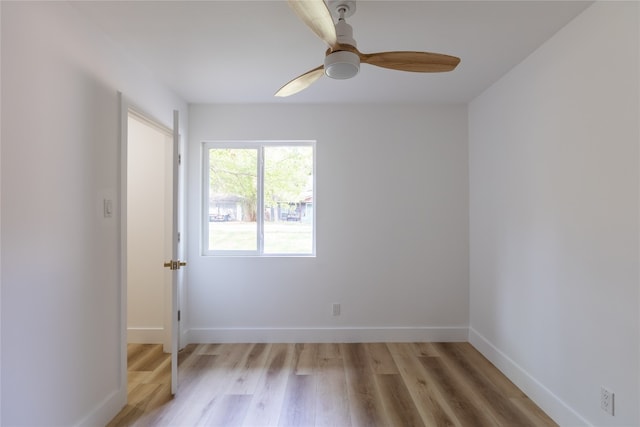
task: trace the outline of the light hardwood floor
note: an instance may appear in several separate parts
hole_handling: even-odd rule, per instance
[[[170,396],[170,360],[159,345],[130,345],[128,353],[129,373],[129,403],[111,422],[108,426],[298,426],[403,426],[556,426],[554,422],[524,394],[468,343],[383,343],[345,344],[323,343],[319,344],[212,344],[190,345],[179,354],[179,388],[175,399]]]

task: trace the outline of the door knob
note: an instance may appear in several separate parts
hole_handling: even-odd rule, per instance
[[[166,262],[164,263],[164,267],[168,268],[171,270],[179,270],[181,266],[182,267],[187,265],[187,263],[182,261],[176,261],[172,260],[168,262]]]

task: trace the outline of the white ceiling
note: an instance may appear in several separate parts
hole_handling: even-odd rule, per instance
[[[326,47],[292,12],[285,1],[234,1],[104,1],[70,2],[84,15],[133,58],[150,68],[155,75],[189,103],[465,103],[470,101],[522,60],[589,5],[591,1],[398,1],[358,0],[356,14],[347,20],[353,27],[359,50],[366,52],[401,50],[430,51],[458,56],[463,61],[452,73],[428,74],[393,71],[363,64],[359,74],[352,79],[341,81],[324,77],[308,89],[288,98],[274,98],[275,91],[289,80],[321,64]]]

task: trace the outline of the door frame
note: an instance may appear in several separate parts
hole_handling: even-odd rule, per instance
[[[118,91],[120,127],[119,184],[119,204],[118,227],[120,231],[120,261],[119,268],[120,290],[119,314],[120,336],[120,347],[119,362],[120,368],[119,389],[123,406],[127,403],[127,309],[128,305],[127,290],[127,210],[128,178],[127,174],[128,160],[128,121],[129,111],[133,111],[151,122],[169,130],[174,134],[179,134],[177,154],[174,150],[174,156],[181,155],[182,147],[182,142],[179,130],[175,128],[178,124],[176,112],[173,112],[171,123],[167,125],[135,104],[119,91]],[[174,222],[178,221],[178,227],[181,236],[185,236],[181,229],[181,219],[184,211],[184,204],[182,199],[183,189],[182,175],[180,169],[175,177],[178,182],[173,184],[178,186],[178,195],[174,201]],[[176,359],[178,350],[183,346],[181,340],[182,330],[182,322],[172,321],[172,352],[176,349],[171,359]],[[170,293],[176,310],[182,311],[181,315],[184,317],[184,312],[181,308],[181,301],[183,274],[174,275],[176,284]],[[171,386],[173,395],[177,390],[177,364],[172,363],[172,382]],[[178,252],[181,256],[184,252],[184,238],[177,239]],[[172,318],[176,317],[177,313],[172,313]],[[174,164],[179,159],[174,158]]]

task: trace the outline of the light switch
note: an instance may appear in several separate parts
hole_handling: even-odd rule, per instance
[[[110,199],[104,199],[103,202],[103,206],[104,216],[105,218],[109,218],[113,216],[113,201]]]

